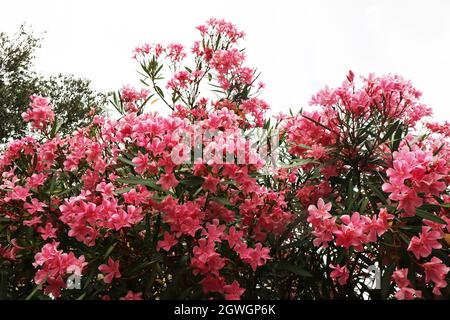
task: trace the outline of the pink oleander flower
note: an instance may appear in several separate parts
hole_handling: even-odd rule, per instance
[[[48,206],[46,204],[41,202],[37,199],[36,198],[32,198],[31,201],[31,203],[24,203],[24,209],[26,209],[30,214],[34,214],[37,212],[44,212],[44,208]]]
[[[210,273],[217,276],[219,275],[219,271],[225,266],[225,259],[215,250],[215,246],[213,241],[209,241],[204,238],[198,239],[198,246],[194,247],[192,251],[194,255],[191,261],[191,266],[194,268],[193,273],[205,275]]]
[[[138,100],[144,100],[147,98],[148,94],[148,90],[144,89],[140,91],[138,91],[134,88],[129,85],[126,86],[121,89],[121,97],[124,102],[134,102]]]
[[[417,236],[412,237],[408,247],[408,251],[412,251],[416,258],[416,259],[420,259],[422,257],[427,257],[431,254],[433,249],[439,249],[443,247],[438,240],[442,238],[441,234],[437,231],[433,231],[430,227],[423,226],[418,238]]]
[[[133,158],[132,161],[135,165],[134,169],[136,172],[137,173],[142,175],[147,169],[149,165],[149,158],[147,154],[145,155],[140,152],[142,151],[138,151],[138,153],[137,157]]]
[[[26,187],[30,188],[30,189],[39,187],[40,186],[45,182],[46,178],[47,178],[45,174],[41,173],[37,174],[33,174],[31,177],[27,178],[27,182]]]
[[[395,294],[396,299],[401,300],[411,300],[422,297],[422,294],[420,290],[416,290],[412,288],[406,287],[401,287]]]
[[[237,49],[233,48],[234,49],[216,51],[211,62],[212,66],[221,74],[227,74],[230,70],[238,68],[244,60],[244,54]]]
[[[412,169],[411,164],[405,161],[401,160],[395,160],[393,163],[393,168],[389,168],[386,172],[387,176],[390,178],[391,182],[392,183],[400,185],[404,183],[405,180],[410,178],[412,177],[411,173]]]
[[[171,188],[176,187],[179,183],[179,181],[178,181],[173,173],[169,173],[165,174],[162,174],[160,178],[157,182],[163,189],[168,190]]]
[[[45,282],[44,290],[47,294],[51,294],[57,299],[60,295],[60,289],[67,287],[62,277],[73,273],[81,276],[83,270],[87,264],[83,255],[78,258],[76,258],[73,252],[65,253],[61,250],[58,250],[59,243],[54,241],[52,243],[48,243],[43,246],[40,252],[35,255],[35,260],[33,264],[34,268],[40,268],[36,273],[34,279],[35,283],[39,285]]]
[[[256,271],[256,268],[265,264],[267,260],[271,258],[269,254],[270,250],[269,248],[263,247],[261,243],[257,243],[254,248],[247,248],[246,246],[242,246],[237,250],[242,260],[250,265],[253,271]]]
[[[325,204],[324,199],[320,198],[317,203],[317,207],[314,205],[310,205],[308,208],[308,212],[310,216],[308,219],[309,223],[318,219],[320,220],[327,219],[331,217],[331,214],[328,212],[330,211],[332,206],[331,202]]]
[[[220,182],[220,179],[214,177],[210,174],[204,178],[204,183],[203,181],[202,188],[206,191],[208,191],[212,193],[215,193]]]
[[[401,287],[406,287],[410,285],[410,281],[407,277],[408,273],[408,269],[406,268],[402,268],[404,269],[399,269],[393,272],[392,278],[394,280],[398,287],[403,288]]]
[[[226,237],[227,242],[228,241],[230,248],[233,248],[238,245],[242,243],[241,240],[244,234],[243,231],[237,231],[235,227],[234,226],[229,228],[229,233]]]
[[[50,103],[48,99],[46,98],[35,95],[30,97],[31,100],[30,107],[27,111],[22,114],[24,121],[31,123],[33,129],[41,130],[45,129],[47,125],[53,122],[55,116]]]
[[[164,232],[164,238],[163,240],[159,240],[157,244],[157,250],[159,251],[161,248],[166,251],[170,251],[172,247],[176,245],[178,242],[179,241],[168,232]]]
[[[411,283],[407,276],[408,276],[408,268],[403,268],[397,270],[393,272],[392,278],[395,282],[398,288],[397,292],[395,294],[396,299],[401,300],[411,300],[422,297],[422,293],[420,290],[416,290],[410,287]]]
[[[404,199],[406,196],[409,191],[410,193],[410,188],[402,183],[403,184],[398,184],[384,183],[382,186],[382,190],[387,193],[390,193],[389,198],[390,199],[395,201],[399,201]]]
[[[207,274],[204,279],[199,282],[202,286],[203,292],[206,294],[211,292],[215,292],[223,294],[226,283],[223,277],[221,276],[216,276],[211,274]]]
[[[446,185],[442,180],[448,173],[448,169],[445,165],[445,160],[439,158],[439,155],[435,155],[430,151],[425,151],[416,146],[411,150],[405,146],[398,151],[393,153],[393,167],[387,169],[386,173],[389,178],[389,182],[383,184],[382,188],[384,192],[389,193],[389,199],[398,201],[398,210],[403,210],[401,216],[407,217],[414,216],[418,207],[422,206],[428,197],[433,197],[438,196],[445,190]]]
[[[389,228],[389,226],[387,222],[384,218],[373,216],[371,217],[373,218],[365,217],[366,223],[365,231],[367,234],[367,240],[370,242],[376,242],[378,238],[379,237],[383,235]]]
[[[425,281],[428,283],[432,281],[434,284],[433,293],[436,295],[441,295],[440,289],[445,288],[447,285],[446,276],[450,269],[450,268],[443,263],[442,260],[436,257],[432,257],[431,261],[426,263],[422,265],[425,271]]]
[[[180,44],[175,43],[171,43],[173,44],[168,45],[167,50],[167,55],[171,60],[175,62],[179,62],[185,58],[186,56],[186,54],[184,50],[184,46]]]
[[[399,210],[404,209],[404,213],[402,216],[408,217],[409,216],[414,216],[416,212],[416,208],[420,207],[423,203],[423,199],[419,197],[415,191],[411,190],[410,190],[400,199],[398,207]]]
[[[323,248],[327,248],[329,246],[329,242],[333,240],[334,240],[334,235],[333,237],[334,232],[338,230],[338,228],[336,224],[336,218],[334,217],[335,218],[326,219],[322,221],[318,224],[314,226],[313,236],[314,234],[315,238],[313,241],[313,245],[317,247],[322,246]]]
[[[362,249],[362,245],[367,241],[367,236],[365,233],[366,227],[366,223],[364,218],[363,220],[358,212],[354,212],[351,217],[348,215],[341,215],[340,219],[342,223],[334,233],[336,237],[336,246],[342,246],[345,248],[355,247],[355,249],[360,250]]]
[[[136,293],[130,290],[129,290],[125,296],[119,299],[122,300],[143,300],[141,292]]]
[[[28,188],[20,186],[15,186],[11,192],[10,191],[9,198],[12,200],[26,201],[27,199],[27,197],[31,196],[31,193],[30,193]]]
[[[346,284],[348,280],[350,275],[347,266],[344,265],[344,266],[330,264],[329,267],[333,270],[330,275],[333,280],[338,282],[340,285],[344,285]]]
[[[211,223],[207,223],[206,227],[207,228],[202,231],[202,235],[206,236],[209,242],[210,241],[216,242],[220,242],[221,240],[224,236],[224,231],[226,227],[225,225],[219,225],[219,221],[218,219],[214,219],[212,225]]]
[[[227,300],[240,300],[240,299],[242,295],[245,291],[245,289],[240,287],[239,283],[238,283],[235,279],[231,285],[226,285],[224,286],[225,298]]]
[[[106,275],[104,277],[104,282],[106,283],[110,283],[112,282],[114,278],[121,278],[121,274],[119,269],[120,265],[120,263],[117,259],[117,262],[110,258],[108,258],[108,262],[107,264],[103,264],[98,267],[99,271]]]
[[[46,227],[39,227],[37,230],[41,235],[44,241],[50,238],[56,238],[56,234],[57,228],[53,228],[53,225],[50,223],[48,223],[44,226]]]

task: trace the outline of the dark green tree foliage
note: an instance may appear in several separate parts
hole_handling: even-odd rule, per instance
[[[55,112],[62,121],[60,133],[65,134],[72,131],[76,128],[89,123],[91,108],[97,113],[101,112],[106,99],[104,95],[93,90],[89,80],[69,75],[61,74],[50,76],[41,75],[34,70],[35,51],[40,48],[41,39],[25,27],[21,26],[19,31],[12,36],[0,31],[0,144],[5,144],[9,139],[22,137],[27,131],[27,127],[21,115],[28,107],[30,101],[29,96],[35,94],[50,97],[55,108]]]

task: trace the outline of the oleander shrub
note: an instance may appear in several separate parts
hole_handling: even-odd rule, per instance
[[[355,77],[351,70],[340,87],[324,89],[312,97],[310,109],[268,117],[269,105],[258,96],[264,87],[256,70],[247,66],[240,43],[245,34],[227,21],[212,19],[197,28],[201,36],[188,51],[180,44],[145,44],[136,48],[133,57],[140,68],[142,88],[125,86],[114,95],[111,102],[120,116],[94,115],[90,124],[66,135],[59,133],[60,121],[51,100],[33,94],[28,110],[23,115],[33,134],[9,143],[0,157],[0,299],[321,299],[344,298],[377,299],[448,298],[450,197],[448,189],[450,161],[450,125],[432,122],[431,110],[420,102],[421,93],[408,81],[397,75]]]

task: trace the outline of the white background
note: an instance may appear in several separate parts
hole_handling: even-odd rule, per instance
[[[248,1],[240,0],[213,1],[161,0],[156,1],[80,0],[74,1],[40,0],[0,0],[0,31],[14,32],[22,22],[26,22],[39,32],[46,31],[43,47],[38,54],[37,69],[45,73],[69,72],[92,80],[95,88],[102,90],[115,90],[128,83],[137,84],[136,66],[131,59],[131,51],[136,45],[147,42],[180,42],[189,47],[198,36],[195,27],[211,17],[224,18],[231,21],[246,32],[248,38],[244,44],[247,49],[248,64],[262,71],[262,79],[267,86],[263,96],[276,111],[285,111],[307,105],[311,95],[325,85],[335,86],[340,84],[350,68],[358,75],[367,75],[370,71],[379,74],[393,72],[412,80],[415,86],[424,93],[423,101],[433,107],[437,120],[450,120],[449,86],[450,82],[450,0],[406,1],[357,1],[293,1],[271,0]]]

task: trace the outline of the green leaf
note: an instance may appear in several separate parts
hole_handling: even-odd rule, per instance
[[[301,239],[287,244],[280,247],[280,250],[288,249],[289,248],[300,248],[304,246],[304,245],[308,243],[308,240],[304,239]]]
[[[423,205],[418,209],[420,210],[430,212],[435,212],[440,210],[440,206],[435,204],[428,204],[428,203]]]
[[[48,192],[51,195],[53,195],[56,187],[56,174],[53,174],[50,182],[50,188]]]
[[[328,131],[332,131],[330,132],[334,131],[332,130],[328,127],[317,121],[307,116],[302,113],[301,116],[314,123],[317,125],[322,127]]]
[[[134,167],[136,166],[131,160],[124,158],[126,157],[120,156],[119,155],[118,160],[126,164],[128,164]]]
[[[196,186],[201,185],[204,181],[205,180],[203,177],[191,175],[180,181],[180,185],[181,184],[189,186]]]
[[[159,66],[156,70],[154,74],[156,78],[162,69],[163,68],[163,64],[162,64],[160,65]]]
[[[364,214],[365,210],[366,211],[368,203],[369,203],[369,199],[366,197],[362,199],[361,204],[359,208],[359,212],[363,214]]]
[[[398,149],[403,136],[403,132],[404,128],[403,124],[400,124],[394,135],[394,139],[392,140],[391,147],[391,151],[397,151]]]
[[[274,263],[274,268],[275,270],[286,271],[296,274],[302,277],[312,277],[312,274],[299,266],[297,266],[287,262],[277,262],[279,263]]]
[[[104,259],[108,258],[115,247],[117,243],[117,242],[113,244],[112,244],[105,253],[103,257],[103,259]]]
[[[0,270],[0,300],[5,300],[7,297],[7,291],[9,283],[9,271],[7,270]]]
[[[411,239],[405,234],[401,232],[399,232],[398,235],[405,244],[409,244]]]
[[[78,300],[83,300],[87,293],[88,292],[85,292],[77,298],[75,299]]]
[[[391,281],[392,275],[394,271],[396,266],[394,262],[387,267],[383,273],[381,283],[381,295],[382,299],[387,299],[391,285]]]
[[[297,146],[301,147],[305,149],[310,150],[312,149],[312,147],[304,144],[294,144]]]
[[[416,215],[422,218],[442,224],[446,224],[446,222],[441,218],[433,213],[429,212],[416,208]]]
[[[157,185],[155,181],[147,179],[140,178],[135,176],[131,176],[127,178],[119,178],[115,180],[121,183],[131,185],[142,185],[147,186],[155,190],[166,192],[168,192],[164,190],[158,185]]]
[[[346,207],[350,214],[353,211],[352,208],[354,200],[354,195],[353,172],[348,176],[347,189],[347,194]]]
[[[125,188],[120,188],[115,190],[115,193],[118,195],[128,192],[132,189],[134,188],[132,187],[123,187]]]
[[[387,200],[382,191],[377,188],[376,186],[368,182],[367,183],[367,184],[372,192],[384,203],[382,204],[387,204]]]
[[[445,143],[443,143],[433,154],[433,156],[435,156],[442,150],[445,145]]]
[[[306,159],[297,159],[292,162],[292,163],[285,165],[283,165],[283,168],[291,168],[299,166],[305,165],[305,164],[318,163],[318,162],[312,159],[308,159],[308,158]]]
[[[221,197],[211,197],[211,200],[213,200],[222,204],[225,205],[231,206],[232,205],[229,201],[228,199]]]
[[[398,226],[399,229],[412,232],[419,233],[421,230],[421,226]]]
[[[59,131],[61,127],[62,124],[63,123],[56,118],[51,129],[50,134],[50,138],[54,138]]]
[[[195,199],[199,193],[203,190],[201,185],[194,193],[192,196],[193,199]]]
[[[47,275],[41,283],[35,287],[31,293],[24,299],[26,300],[30,300],[37,292],[37,291],[41,290],[42,285],[47,281],[49,274],[47,274]]]
[[[138,265],[129,271],[125,271],[124,274],[124,275],[129,276],[135,275],[137,272],[154,264],[158,262],[161,262],[160,259],[154,259],[150,261],[145,261],[142,263]]]
[[[154,88],[157,93],[160,97],[164,98],[164,94],[160,87],[156,86]]]
[[[60,192],[59,192],[55,194],[59,197],[63,197],[62,196],[70,193],[75,190],[80,189],[81,189],[81,185],[76,185],[76,186],[63,190]]]
[[[382,143],[387,140],[391,138],[391,137],[399,127],[401,124],[400,120],[399,120],[394,123],[393,122],[390,126],[389,125],[385,134],[381,140],[380,142]]]

